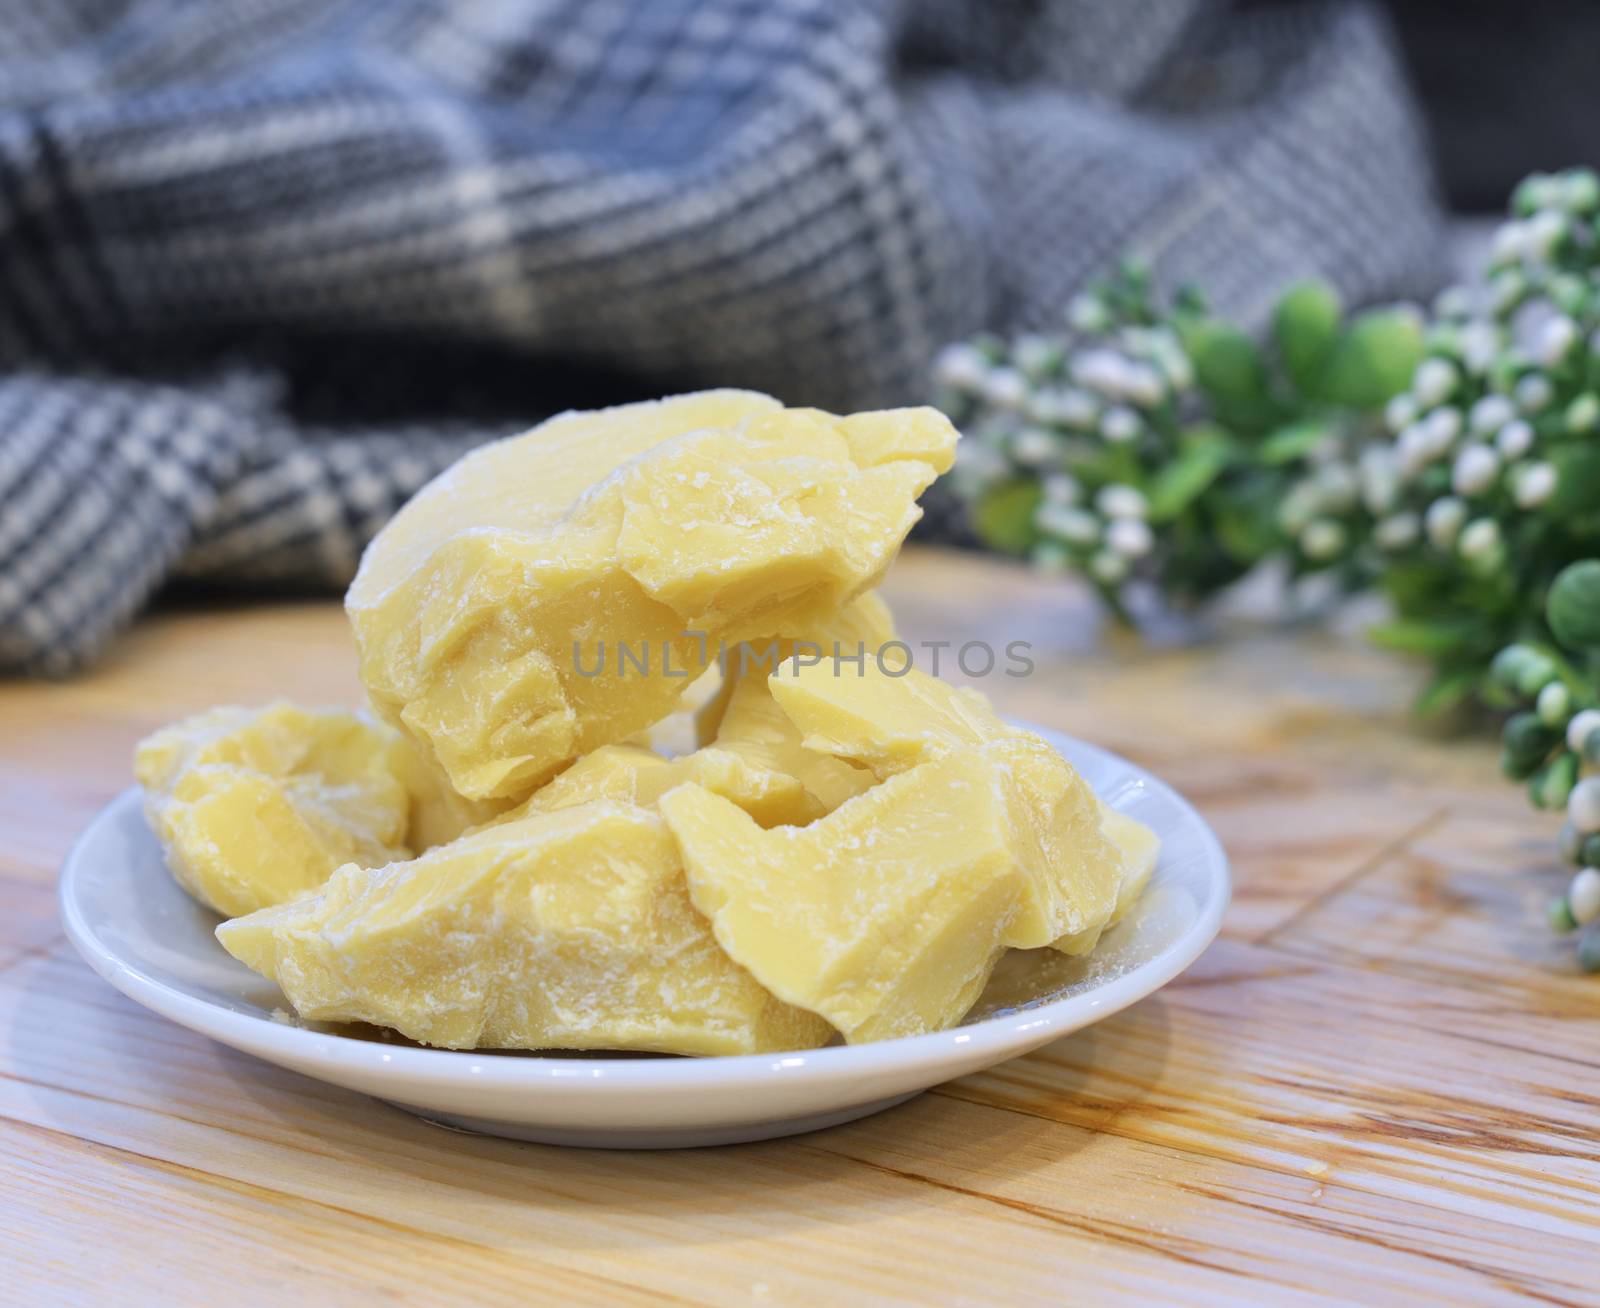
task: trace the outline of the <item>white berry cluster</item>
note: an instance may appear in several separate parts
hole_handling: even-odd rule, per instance
[[[965,429],[952,483],[961,499],[978,503],[995,487],[1023,481],[1037,490],[1022,503],[1029,521],[1013,526],[1036,565],[1045,570],[1081,572],[1112,593],[1139,567],[1153,568],[1158,541],[1143,484],[1171,458],[1194,383],[1193,366],[1175,331],[1143,308],[1144,273],[1129,267],[1106,292],[1086,291],[1068,307],[1068,334],[1022,333],[1009,340],[990,336],[951,345],[938,355],[932,368],[938,401]]]
[[[1511,544],[1524,548],[1522,524],[1538,524],[1565,511],[1564,485],[1571,476],[1565,451],[1600,434],[1600,245],[1596,239],[1600,181],[1589,169],[1531,178],[1517,190],[1515,216],[1499,230],[1482,285],[1447,289],[1434,303],[1428,351],[1407,390],[1391,399],[1385,413],[1388,435],[1289,495],[1283,515],[1309,556],[1332,549],[1338,526],[1347,540],[1367,534],[1382,556],[1428,555],[1435,563],[1449,560],[1480,576],[1494,574],[1506,565]],[[1348,520],[1358,506],[1366,521]]]
[[[1600,544],[1600,200],[1600,179],[1588,169],[1530,178],[1519,189],[1479,285],[1448,289],[1434,303],[1426,356],[1385,410],[1387,434],[1344,460],[1331,462],[1284,497],[1283,524],[1308,557],[1353,548],[1365,535],[1376,557],[1372,573],[1409,607],[1407,637],[1425,636],[1443,667],[1435,684],[1473,687],[1494,705],[1523,707],[1504,723],[1501,766],[1509,778],[1526,783],[1534,805],[1567,812],[1559,849],[1577,871],[1549,912],[1557,930],[1579,930],[1577,958],[1586,971],[1600,971],[1600,775],[1584,775],[1600,765],[1600,563],[1582,560]],[[1486,639],[1526,634],[1494,657],[1486,678],[1474,673]],[[1428,580],[1420,597],[1413,579],[1419,575]]]
[[[1600,775],[1582,775],[1583,769],[1600,763],[1600,707],[1594,707],[1595,692],[1561,653],[1520,643],[1507,647],[1495,660],[1491,675],[1512,698],[1531,704],[1531,709],[1512,715],[1503,729],[1502,769],[1514,780],[1526,780],[1535,806],[1566,810],[1558,846],[1566,861],[1578,868],[1566,893],[1551,905],[1550,921],[1557,930],[1587,928],[1580,940],[1580,959],[1587,971],[1600,970]],[[1587,707],[1577,707],[1581,695],[1591,700]]]
[[[1127,266],[1073,300],[1064,332],[981,338],[944,349],[934,365],[939,402],[966,431],[953,480],[986,543],[1089,578],[1114,607],[1127,578],[1149,578],[1172,600],[1202,599],[1266,557],[1286,555],[1294,572],[1327,571],[1346,587],[1374,585],[1388,594],[1397,619],[1373,631],[1375,640],[1431,658],[1436,676],[1420,702],[1429,712],[1479,695],[1494,707],[1519,708],[1505,724],[1503,766],[1542,807],[1568,810],[1562,848],[1579,869],[1551,920],[1582,931],[1578,954],[1585,967],[1600,971],[1600,775],[1583,775],[1600,767],[1600,560],[1600,445],[1600,179],[1591,169],[1527,178],[1479,276],[1438,296],[1429,312],[1375,309],[1346,319],[1332,290],[1309,282],[1284,294],[1264,342],[1209,314],[1192,291],[1158,304],[1145,271]]]
[[[1271,555],[1295,553],[1297,572],[1331,568],[1369,552],[1363,506],[1391,493],[1374,446],[1384,402],[1409,380],[1422,349],[1423,323],[1416,311],[1382,308],[1347,318],[1334,291],[1314,281],[1289,288],[1274,308],[1270,340],[1254,340],[1236,325],[1211,314],[1193,290],[1158,301],[1145,270],[1127,265],[1073,299],[1064,333],[982,337],[948,346],[933,363],[938,401],[965,430],[952,483],[981,539],[998,549],[1028,554],[1039,568],[1085,575],[1115,607],[1123,582],[1136,575],[1154,582],[1175,605],[1204,599]]]
[[[1532,639],[1508,645],[1491,663],[1489,692],[1501,703],[1524,706],[1506,720],[1502,734],[1502,770],[1513,780],[1526,780],[1535,806],[1566,811],[1559,844],[1564,858],[1578,869],[1566,893],[1551,906],[1550,920],[1559,931],[1583,928],[1578,953],[1585,970],[1600,971],[1600,775],[1583,775],[1600,764],[1600,560],[1581,560],[1564,567],[1549,585],[1544,607],[1546,639]]]
[[[1280,504],[1277,521],[1286,538],[1311,564],[1325,564],[1349,555],[1359,540],[1359,521],[1352,521],[1362,508],[1387,503],[1392,493],[1393,474],[1382,457],[1373,457],[1376,448],[1361,441],[1361,433],[1345,427],[1331,430],[1307,451],[1305,476],[1292,483]]]

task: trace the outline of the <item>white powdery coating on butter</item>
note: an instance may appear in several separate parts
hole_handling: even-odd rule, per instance
[[[943,417],[927,409],[841,419],[810,411],[784,411],[766,397],[731,392],[679,397],[656,405],[566,416],[517,439],[486,448],[419,494],[373,542],[347,598],[369,695],[383,716],[415,737],[462,793],[480,799],[521,799],[571,760],[603,744],[628,737],[670,713],[683,684],[663,667],[695,672],[708,645],[829,613],[878,580],[918,515],[914,499],[950,461],[956,434]],[[650,672],[618,670],[622,642],[654,653]],[[599,672],[580,671],[574,641]]]
[[[320,894],[220,927],[219,939],[235,955],[278,981],[302,1017],[327,1021],[365,1021],[394,1028],[415,1040],[448,1047],[623,1049],[692,1054],[742,1053],[815,1046],[832,1036],[822,1021],[779,1003],[721,951],[689,901],[678,854],[659,816],[631,804],[597,801],[494,826],[416,860],[379,869],[343,868]]]

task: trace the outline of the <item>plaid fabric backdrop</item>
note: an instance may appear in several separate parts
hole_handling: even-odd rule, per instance
[[[1357,2],[1236,11],[1199,0],[40,0],[0,0],[0,670],[61,674],[88,660],[171,577],[335,587],[349,579],[364,541],[407,496],[470,443],[522,428],[553,410],[711,384],[742,384],[832,409],[917,401],[935,348],[974,329],[1050,322],[1076,286],[1130,247],[1152,258],[1163,280],[1202,279],[1218,305],[1251,318],[1290,277],[1320,271],[1356,300],[1423,290],[1435,276],[1439,233],[1422,145],[1383,22]]]

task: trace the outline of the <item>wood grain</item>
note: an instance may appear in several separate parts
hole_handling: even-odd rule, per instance
[[[1100,627],[1082,593],[996,563],[911,550],[887,590],[909,638],[1033,642],[1034,676],[983,683],[1004,708],[1099,741],[1157,769],[1190,795],[1216,826],[1235,862],[1237,894],[1218,946],[1169,988],[1114,1019],[875,1118],[795,1140],[680,1154],[592,1154],[461,1135],[216,1046],[138,1008],[95,978],[62,940],[53,902],[55,869],[78,828],[127,782],[131,745],[158,723],[217,702],[352,702],[358,693],[342,614],[327,602],[166,611],[145,619],[95,674],[62,684],[0,687],[0,1274],[0,1301],[49,1304],[626,1303],[1590,1303],[1600,1282],[1599,992],[1543,929],[1537,908],[1563,878],[1551,855],[1551,825],[1497,780],[1490,744],[1422,736],[1404,718],[1412,671],[1345,638],[1231,622],[1206,644],[1142,646]]]

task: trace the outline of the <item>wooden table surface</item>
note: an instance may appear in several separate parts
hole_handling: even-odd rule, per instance
[[[1600,1290],[1600,979],[1584,979],[1543,925],[1542,904],[1565,880],[1552,855],[1553,823],[1497,778],[1491,743],[1425,738],[1404,717],[1414,670],[1324,631],[1238,629],[1203,647],[1154,649],[1099,631],[1082,592],[994,562],[909,550],[885,589],[909,638],[1031,640],[1038,668],[1032,678],[984,683],[1004,708],[1104,744],[1152,767],[1193,798],[1234,858],[1236,893],[1220,939],[1188,974],[1123,1014],[993,1071],[944,1086],[883,1115],[798,1139],[679,1154],[564,1150],[451,1133],[371,1100],[251,1060],[145,1012],[96,978],[63,939],[54,901],[56,868],[77,830],[128,781],[131,746],[153,726],[216,702],[354,702],[353,654],[336,604],[310,603],[167,612],[145,619],[94,674],[61,685],[0,684],[0,1301],[22,1304],[495,1303],[681,1301],[756,1304],[1202,1302],[1595,1302]]]

